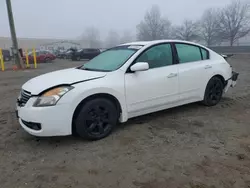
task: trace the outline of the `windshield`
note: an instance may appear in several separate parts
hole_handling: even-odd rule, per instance
[[[118,46],[105,51],[100,54],[88,62],[83,65],[83,66],[79,68],[81,69],[96,71],[113,71],[117,69],[123,65],[136,51],[142,47],[143,46]]]

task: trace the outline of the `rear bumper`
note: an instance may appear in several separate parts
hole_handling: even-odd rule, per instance
[[[231,76],[232,81],[237,81],[239,74],[239,73],[233,71],[232,74],[232,78]]]
[[[236,84],[238,79],[239,73],[238,73],[234,71],[232,71],[232,75],[231,76],[226,82],[227,83],[225,88],[224,91],[225,92],[227,92],[230,87],[235,87]]]

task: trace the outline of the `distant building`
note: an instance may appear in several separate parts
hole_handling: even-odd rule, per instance
[[[79,42],[78,40],[72,40],[54,39],[48,39],[30,38],[18,38],[18,42],[19,48],[26,49],[31,49],[33,48],[46,50],[61,49],[67,49],[72,47],[77,48],[79,48],[84,47],[84,43],[83,41]],[[6,49],[10,49],[12,45],[12,43],[11,38],[7,37],[0,37],[0,48]]]

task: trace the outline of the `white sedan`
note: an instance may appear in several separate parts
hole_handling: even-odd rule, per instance
[[[232,71],[232,68],[222,56],[207,48],[198,44],[184,41],[172,40],[137,42],[124,44],[114,47],[103,52],[85,64],[79,67],[56,71],[33,78],[24,84],[17,101],[17,116],[22,127],[29,133],[36,136],[58,136],[76,134],[91,140],[95,140],[103,138],[109,135],[116,126],[118,122],[125,122],[130,118],[190,103],[201,101],[207,106],[212,106],[217,104],[221,100],[223,93],[227,91],[229,87],[234,87],[239,74]]]

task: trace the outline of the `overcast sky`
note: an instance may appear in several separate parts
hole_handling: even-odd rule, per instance
[[[175,24],[179,24],[185,19],[194,19],[199,18],[205,9],[211,7],[221,7],[232,1],[230,0],[12,0],[12,5],[16,27],[17,35],[19,37],[57,38],[74,38],[81,35],[86,27],[91,26],[98,27],[103,36],[111,29],[120,32],[124,30],[128,30],[135,34],[135,26],[142,20],[146,10],[147,10],[154,4],[159,5],[162,15],[165,16]],[[10,36],[5,0],[0,0],[0,36]]]

